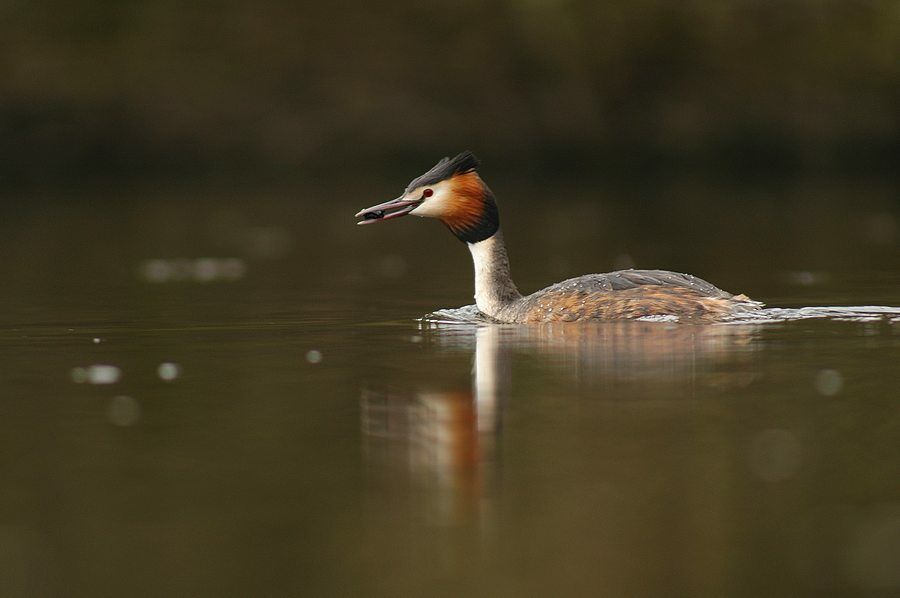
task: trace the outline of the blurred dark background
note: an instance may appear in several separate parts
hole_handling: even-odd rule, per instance
[[[198,180],[204,177],[284,183],[342,172],[374,172],[399,162],[415,169],[462,148],[474,149],[498,171],[587,172],[611,176],[685,170],[715,171],[753,177],[813,172],[895,177],[900,144],[900,5],[894,0],[683,0],[627,0],[393,1],[389,3],[264,1],[6,0],[0,6],[0,188],[67,187],[114,179]],[[417,172],[403,169],[399,186]]]
[[[775,307],[900,305],[900,1],[831,0],[548,0],[347,2],[116,0],[0,0],[0,558],[0,597],[185,595],[438,596],[606,595],[619,596],[885,596],[897,590],[900,505],[896,492],[900,318],[791,322],[753,327],[578,328],[518,331],[522,336],[426,327],[416,320],[430,311],[472,303],[472,265],[468,252],[437,223],[414,218],[357,228],[355,211],[391,198],[440,157],[468,148],[483,158],[483,175],[497,195],[516,283],[528,293],[569,277],[630,267],[686,271]],[[90,380],[98,365],[118,381]]]

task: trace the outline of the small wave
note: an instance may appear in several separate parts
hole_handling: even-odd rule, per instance
[[[680,320],[678,316],[670,314],[660,314],[658,315],[651,315],[634,318],[638,321],[651,322],[669,322],[667,323],[679,322]]]
[[[826,319],[842,321],[867,322],[886,321],[892,323],[900,323],[900,307],[882,306],[820,306],[816,307],[786,308],[766,308],[756,311],[743,313],[728,322],[731,323],[774,323],[788,321],[815,319]]]
[[[426,323],[439,325],[442,324],[478,324],[497,323],[497,321],[483,313],[478,309],[476,305],[469,305],[464,307],[443,309],[437,310],[422,317],[421,322]]]
[[[886,321],[892,324],[900,324],[900,307],[882,306],[821,306],[817,307],[785,308],[774,307],[744,312],[723,323],[730,324],[745,324],[749,323],[760,324],[813,319],[827,319],[839,321],[868,322]],[[437,310],[422,317],[420,322],[437,325],[471,324],[475,325],[497,323],[497,321],[479,311],[476,305],[469,305],[463,307]],[[675,315],[655,315],[638,318],[639,321],[672,323],[679,321]]]

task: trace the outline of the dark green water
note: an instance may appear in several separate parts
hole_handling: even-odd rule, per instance
[[[900,320],[894,316],[852,322],[821,319],[721,327],[639,323],[537,328],[422,324],[421,314],[471,302],[469,254],[436,223],[411,218],[374,227],[355,228],[352,213],[397,191],[388,185],[360,192],[155,192],[12,198],[0,226],[0,596],[333,596],[521,596],[525,595],[702,596],[894,595],[899,591],[900,517]],[[778,305],[900,305],[900,214],[890,185],[815,184],[764,191],[675,183],[645,194],[557,189],[565,201],[542,203],[503,183],[497,184],[516,281],[528,292],[568,276],[632,265],[691,271],[727,289]]]

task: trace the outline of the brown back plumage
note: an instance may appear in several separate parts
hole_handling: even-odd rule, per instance
[[[659,270],[625,270],[603,274],[593,274],[567,280],[538,291],[508,306],[504,319],[525,323],[558,321],[631,319],[654,315],[667,315],[696,320],[719,320],[729,315],[758,308],[761,304],[751,301],[743,296],[734,296],[695,276]]]

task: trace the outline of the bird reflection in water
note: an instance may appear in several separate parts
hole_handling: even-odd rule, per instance
[[[620,396],[631,398],[654,398],[654,389],[679,387],[691,393],[703,388],[744,386],[754,378],[750,369],[738,370],[729,366],[752,359],[756,346],[755,341],[759,326],[752,324],[687,325],[674,323],[622,321],[588,326],[581,325],[553,324],[536,327],[518,327],[511,331],[510,344],[523,353],[539,354],[541,361],[581,388],[604,388],[609,392],[596,394],[597,398],[611,400]]]
[[[435,497],[434,511],[425,515],[434,523],[449,524],[468,520],[487,507],[490,493],[487,487],[495,459],[495,453],[500,427],[500,404],[508,389],[508,362],[500,352],[499,329],[495,327],[484,327],[474,330],[476,345],[471,387],[465,389],[448,391],[422,390],[410,392],[364,389],[362,393],[362,426],[366,442],[365,447],[370,465],[382,465],[389,471],[407,475],[418,489],[433,492]]]
[[[649,401],[672,398],[672,387],[692,392],[742,387],[752,380],[751,368],[733,367],[753,358],[757,327],[749,325],[720,325],[694,326],[649,322],[623,322],[593,325],[558,324],[539,326],[483,325],[479,326],[439,323],[424,320],[421,327],[429,344],[448,351],[475,351],[471,385],[464,389],[438,390],[431,388],[395,390],[367,387],[362,390],[361,411],[365,453],[373,483],[410,499],[408,517],[422,516],[429,524],[448,525],[479,519],[489,513],[498,480],[498,449],[504,405],[509,397],[511,382],[510,362],[512,353],[523,356],[533,366],[548,370],[546,376],[562,394],[583,395],[586,388],[593,399]]]

